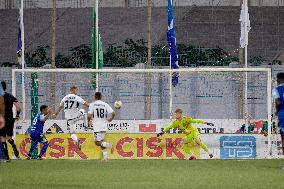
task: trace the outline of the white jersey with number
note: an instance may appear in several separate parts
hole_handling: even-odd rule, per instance
[[[93,128],[94,132],[108,131],[107,130],[107,126],[108,120],[107,122],[108,115],[114,112],[112,108],[106,103],[100,100],[95,100],[97,101],[92,102],[89,107],[89,111],[88,114],[91,114],[93,117]]]
[[[67,120],[76,118],[81,115],[80,111],[79,110],[79,106],[84,104],[86,102],[82,98],[74,94],[67,94],[61,101],[60,106],[62,106],[64,110],[65,114],[65,117]]]

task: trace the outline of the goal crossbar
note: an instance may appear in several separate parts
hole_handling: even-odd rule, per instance
[[[167,73],[180,72],[178,73],[187,72],[267,72],[267,73],[271,72],[271,68],[190,68],[170,69],[79,69],[71,68],[73,69],[67,68],[60,68],[58,69],[14,69],[13,68],[12,73],[20,72],[29,73],[33,72],[40,73],[45,73],[43,72],[50,73],[62,73],[66,72],[77,73]]]

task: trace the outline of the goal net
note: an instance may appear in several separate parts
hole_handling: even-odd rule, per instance
[[[153,132],[158,132],[175,117],[174,112],[176,108],[181,108],[184,115],[205,120],[214,123],[214,126],[197,126],[201,134],[248,134],[263,137],[263,142],[266,146],[265,151],[266,155],[271,153],[272,147],[272,133],[275,129],[271,121],[272,108],[271,87],[271,73],[270,69],[264,68],[184,68],[179,70],[161,69],[102,69],[98,70],[92,69],[26,69],[22,70],[14,69],[12,76],[13,93],[21,102],[23,106],[23,119],[30,120],[32,116],[31,111],[37,109],[40,105],[45,104],[53,107],[58,106],[62,98],[69,93],[69,88],[74,85],[78,87],[78,95],[89,102],[93,102],[93,97],[96,90],[102,92],[104,101],[108,103],[113,107],[115,101],[119,99],[122,103],[122,108],[116,111],[116,120],[144,120],[145,123],[150,123],[154,120],[161,120],[156,122],[158,126]],[[178,85],[172,86],[172,75],[175,70],[178,75]],[[64,120],[63,112],[57,119]],[[21,74],[24,74],[24,82],[22,82]],[[273,153],[277,153],[277,147],[276,145]],[[130,130],[134,132],[141,132],[141,130]],[[249,137],[240,142],[245,143]],[[179,132],[177,129],[171,132]],[[263,134],[269,136],[264,138]]]

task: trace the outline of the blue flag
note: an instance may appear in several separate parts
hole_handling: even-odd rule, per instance
[[[178,63],[178,59],[176,43],[175,29],[174,26],[173,11],[172,0],[168,0],[168,23],[167,40],[168,44],[170,53],[170,63],[171,69],[178,69],[179,67]],[[173,73],[172,78],[172,85],[175,87],[178,83],[178,79],[179,75],[177,71],[176,73]]]
[[[21,28],[20,15],[18,18],[18,36],[17,51],[18,55],[21,51],[22,46],[21,33]]]

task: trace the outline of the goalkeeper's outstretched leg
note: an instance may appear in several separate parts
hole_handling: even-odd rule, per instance
[[[209,150],[206,144],[199,138],[197,139],[195,139],[195,143],[201,147],[205,152],[207,152],[210,158],[213,158],[213,154],[210,152],[209,151]]]
[[[213,158],[213,154],[211,152],[210,153],[208,148],[207,146],[199,137],[194,139],[194,137],[190,136],[186,136],[188,137],[184,139],[182,143],[182,148],[185,153],[189,154],[189,158],[187,159],[192,160],[199,159],[199,153],[197,156],[196,152],[195,154],[191,148],[193,148],[194,145],[196,145],[200,148],[198,149],[202,148],[207,154],[208,152],[209,157],[212,158]],[[194,144],[191,146],[185,146],[188,144]]]

